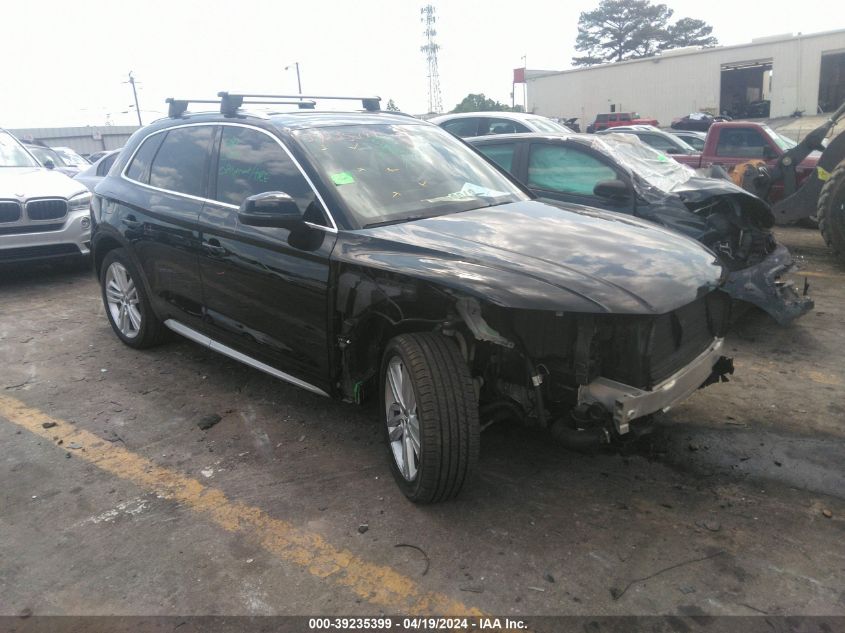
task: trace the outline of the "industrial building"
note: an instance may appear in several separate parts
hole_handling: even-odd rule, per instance
[[[120,149],[139,126],[86,126],[84,127],[35,128],[8,129],[8,131],[23,142],[32,142],[41,143],[51,147],[70,147],[79,154],[86,155],[103,150]]]
[[[750,104],[768,100],[770,104],[770,117],[789,116],[798,109],[809,115],[832,111],[845,100],[845,29],[814,34],[782,35],[755,39],[746,44],[708,48],[691,47],[667,51],[657,56],[557,72],[530,70],[526,71],[528,110],[541,115],[558,118],[580,117],[583,126],[594,120],[596,113],[637,112],[643,116],[656,118],[666,127],[674,119],[696,111],[712,113],[740,112]]]

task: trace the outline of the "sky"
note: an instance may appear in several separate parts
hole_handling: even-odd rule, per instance
[[[423,0],[239,0],[235,1],[149,0],[108,2],[88,0],[2,0],[4,52],[0,60],[0,126],[10,128],[138,123],[127,78],[131,70],[137,78],[142,119],[146,123],[166,113],[165,97],[213,98],[219,90],[264,93],[294,93],[298,89],[293,62],[299,62],[304,94],[374,94],[394,101],[404,111],[415,114],[428,111],[426,60],[419,47],[425,43],[420,13]],[[571,66],[579,12],[594,9],[599,0],[521,0],[515,3],[490,0],[431,0],[437,11],[438,58],[444,111],[452,109],[466,94],[481,92],[501,102],[511,102],[512,69],[523,65],[523,55],[530,69],[563,70]],[[834,0],[803,0],[780,10],[774,1],[761,11],[756,2],[667,0],[676,17],[692,17],[708,21],[722,45],[740,44],[756,37],[802,32],[809,33],[845,28],[845,12],[836,10]],[[516,102],[521,103],[522,91],[518,85]]]

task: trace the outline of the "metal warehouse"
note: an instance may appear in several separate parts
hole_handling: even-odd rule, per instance
[[[121,148],[133,133],[137,130],[139,126],[87,126],[85,127],[35,128],[8,129],[8,131],[24,142],[40,142],[52,147],[67,146],[82,154],[89,154],[94,152]]]
[[[579,117],[584,124],[592,121],[597,113],[633,111],[659,120],[661,125],[668,125],[673,119],[695,111],[715,113],[736,111],[746,105],[769,100],[771,117],[788,116],[797,110],[810,114],[834,110],[845,98],[845,29],[814,34],[782,35],[756,39],[747,44],[709,48],[692,47],[665,52],[657,56],[565,71],[527,71],[526,76],[529,111],[552,117]]]

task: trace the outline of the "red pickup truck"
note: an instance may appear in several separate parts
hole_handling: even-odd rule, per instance
[[[598,114],[594,122],[587,126],[587,133],[593,133],[613,127],[635,125],[652,125],[656,127],[659,125],[658,120],[651,118],[641,118],[639,114],[635,112],[629,112],[627,113],[616,113]]]
[[[730,173],[735,166],[752,161],[763,161],[772,168],[783,153],[796,146],[796,142],[781,135],[765,124],[739,121],[740,122],[716,122],[709,128],[701,154],[683,155],[671,155],[675,160],[694,168],[709,167],[714,164],[720,166]],[[818,161],[818,154],[813,152],[796,167],[796,179],[798,185],[813,172]],[[768,199],[772,203],[782,198],[783,184],[775,184]]]

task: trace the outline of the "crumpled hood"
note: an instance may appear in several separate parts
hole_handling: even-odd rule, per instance
[[[763,228],[769,228],[774,225],[775,219],[770,206],[764,201],[730,181],[722,178],[712,178],[695,176],[672,189],[672,193],[679,195],[685,204],[690,204],[694,206],[699,206],[706,201],[718,196],[733,196],[739,201],[742,208],[752,215],[757,224]]]
[[[23,199],[50,197],[70,198],[87,190],[84,185],[55,170],[48,170],[44,168],[26,167],[2,167],[0,171],[0,199]]]
[[[335,251],[339,259],[377,267],[469,291],[486,300],[510,307],[599,313],[662,314],[689,303],[720,285],[724,271],[713,254],[698,242],[631,217],[581,206],[527,201],[358,231]]]

